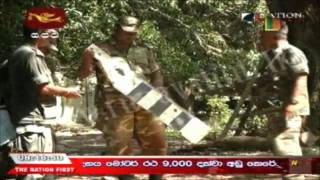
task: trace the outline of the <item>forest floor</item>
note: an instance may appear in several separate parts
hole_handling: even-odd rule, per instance
[[[57,152],[63,152],[69,155],[77,155],[96,156],[105,154],[105,146],[103,137],[101,132],[91,127],[87,127],[79,124],[75,124],[67,127],[60,127],[56,128],[57,144]],[[170,136],[167,138],[170,151],[169,150],[169,154],[178,155],[202,155],[204,154],[212,156],[272,156],[271,152],[263,151],[226,150],[222,150],[218,148],[209,147],[203,151],[199,152],[195,151],[187,151],[183,153],[177,154],[176,151],[180,149],[187,149],[192,146],[186,141],[180,138]],[[259,179],[263,179],[274,180],[283,179],[282,175],[274,175],[270,174],[260,175],[216,175],[212,174],[208,175],[185,175],[171,174],[167,174],[163,176],[164,180],[223,180],[236,180]],[[85,179],[96,180],[117,180],[117,178],[110,176],[58,176],[54,179],[63,180],[81,180]],[[305,175],[305,179],[320,179],[320,176],[316,175]],[[143,180],[148,179],[148,175],[135,175],[136,179]]]

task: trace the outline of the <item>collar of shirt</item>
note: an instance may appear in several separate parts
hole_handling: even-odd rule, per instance
[[[32,49],[36,54],[36,56],[39,56],[44,58],[45,56],[39,49],[33,46],[32,45]]]
[[[109,43],[116,52],[116,54],[121,54],[123,56],[127,56],[128,53],[130,49],[135,48],[133,47],[137,47],[137,43],[135,40],[133,43],[129,48],[129,49],[124,50],[118,49],[116,45],[116,42],[113,38]]]
[[[280,53],[284,50],[282,49],[285,49],[291,45],[287,42],[286,43],[282,43],[278,46],[280,47],[275,48],[274,51],[276,53]]]
[[[288,43],[283,43],[278,47],[268,51],[265,51],[262,53],[264,57],[270,60],[272,60],[276,57],[278,57],[278,55],[282,53],[284,49],[288,48],[291,45]]]

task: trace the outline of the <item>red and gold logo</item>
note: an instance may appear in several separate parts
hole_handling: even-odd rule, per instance
[[[62,28],[67,22],[67,17],[65,12],[64,9],[60,8],[33,8],[27,12],[26,19],[26,24],[29,28],[40,29],[51,29]]]

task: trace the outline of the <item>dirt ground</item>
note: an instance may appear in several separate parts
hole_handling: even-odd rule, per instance
[[[100,131],[81,125],[75,124],[68,127],[60,127],[56,128],[57,142],[57,151],[66,153],[69,155],[87,155],[92,156],[105,154],[104,146],[104,140]],[[258,179],[277,180],[284,179],[279,175],[272,175],[268,174],[264,175],[216,175],[212,174],[208,175],[189,175],[167,174],[163,176],[163,180],[245,180],[250,179],[254,180]],[[206,152],[187,152],[190,154],[180,154],[183,155],[199,155],[203,154],[213,156],[267,156],[272,154],[270,152],[254,151],[224,151],[217,149],[213,148],[209,148]],[[117,178],[110,176],[58,176],[53,179],[64,180],[81,180],[85,179],[94,180],[117,180]],[[171,137],[168,137],[168,142],[170,150],[171,149],[170,153],[174,153],[174,151],[180,148],[185,148],[191,146],[184,140]],[[320,178],[320,176],[316,175],[306,175],[305,179],[315,180]],[[135,175],[136,179],[141,180],[148,180],[148,175]]]

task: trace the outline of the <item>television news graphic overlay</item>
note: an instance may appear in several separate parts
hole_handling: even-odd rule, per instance
[[[247,13],[241,13],[241,20],[250,24],[254,23],[263,24],[266,31],[278,31],[281,27],[281,20],[283,20],[287,22],[288,23],[299,23],[303,22],[304,16],[304,14],[299,12],[280,12],[270,13],[266,15],[265,15],[261,13],[245,12]]]
[[[279,31],[281,28],[281,21],[280,19],[276,19],[268,16],[268,17],[265,18],[265,24],[264,22],[265,31]]]
[[[150,111],[156,116],[163,122],[174,129],[179,131],[186,139],[193,143],[197,143],[200,141],[209,133],[210,129],[208,126],[199,119],[192,115],[181,107],[179,106],[172,100],[158,91],[148,83],[143,80],[136,75],[134,71],[131,70],[127,62],[123,58],[117,57],[111,57],[97,46],[93,44],[88,48],[93,52],[95,58],[104,71],[105,75],[109,78],[114,87],[120,92],[127,96],[135,103],[139,105],[145,109]]]
[[[40,174],[69,175],[105,175],[128,174],[320,174],[320,157],[309,157],[305,158],[299,157],[235,157],[189,156],[141,156],[137,157],[129,156],[68,156],[63,153],[12,153],[10,155],[16,165],[14,168],[9,171],[9,174],[17,174],[21,175],[28,174]]]
[[[247,22],[247,23],[251,23],[255,22],[255,14],[253,13],[241,13],[241,20]]]
[[[27,12],[26,17],[26,22],[25,22],[28,27],[34,29],[54,29],[63,28],[64,26],[67,22],[67,17],[65,12],[63,8],[33,8]]]
[[[57,32],[53,32],[50,34],[46,32],[43,32],[39,34],[40,33],[33,32],[35,33],[31,33],[31,38],[35,39],[40,37],[43,38],[47,38],[52,37],[50,38],[57,39],[59,37],[59,33]]]

